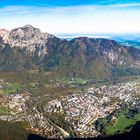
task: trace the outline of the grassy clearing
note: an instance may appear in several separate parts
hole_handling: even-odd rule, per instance
[[[16,93],[21,87],[22,86],[18,83],[8,83],[7,85],[6,83],[4,90],[3,88],[3,93],[6,94]]]
[[[58,79],[58,81],[64,83],[62,82],[67,83],[72,84],[70,83],[77,84],[84,84],[88,82],[88,80],[86,79],[81,78],[77,77],[62,77]]]
[[[108,135],[112,135],[116,133],[116,132],[121,133],[125,132],[128,127],[136,124],[137,121],[140,121],[140,113],[136,114],[134,117],[130,118],[129,119],[126,115],[126,113],[129,113],[126,111],[121,111],[123,112],[119,112],[116,116],[116,119],[111,120],[108,124],[106,119],[103,119],[103,123],[105,124],[105,133]]]

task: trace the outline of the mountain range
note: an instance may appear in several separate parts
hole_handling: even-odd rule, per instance
[[[55,36],[48,33],[44,33],[40,31],[40,29],[32,27],[30,24],[25,26],[16,28],[12,30],[8,30],[2,29],[0,31],[0,71],[20,71],[37,69],[41,69],[45,71],[48,71],[57,75],[69,76],[74,77],[82,77],[99,79],[116,78],[123,76],[136,75],[140,75],[140,50],[134,47],[121,45],[115,41],[110,39],[96,38],[81,37],[75,38],[71,40],[61,39]]]

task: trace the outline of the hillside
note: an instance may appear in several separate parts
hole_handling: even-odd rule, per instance
[[[20,71],[32,69],[42,69],[46,71],[50,71],[55,73],[57,75],[62,75],[74,77],[82,77],[100,79],[117,78],[121,76],[137,75],[140,74],[140,50],[136,49],[136,48],[119,45],[116,41],[107,39],[97,38],[91,38],[83,37],[75,38],[69,41],[60,39],[50,34],[46,33],[42,33],[39,29],[35,28],[30,25],[25,25],[27,26],[17,28],[10,31],[4,30],[0,30],[0,71]]]

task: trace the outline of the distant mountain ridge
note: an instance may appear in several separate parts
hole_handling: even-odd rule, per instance
[[[88,78],[105,79],[109,77],[114,77],[130,75],[136,75],[140,74],[140,50],[136,49],[137,48],[123,46],[117,43],[116,41],[108,39],[83,37],[75,38],[69,41],[67,40],[63,40],[58,38],[53,35],[46,33],[42,33],[39,29],[35,28],[30,25],[25,25],[27,26],[17,28],[10,31],[4,30],[0,30],[0,71],[15,71],[31,69],[40,68],[49,71],[54,72],[59,75],[74,76],[80,76]]]

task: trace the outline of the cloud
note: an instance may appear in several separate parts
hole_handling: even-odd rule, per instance
[[[35,14],[33,15],[44,13],[58,13],[59,15],[62,14],[67,13],[65,14],[84,13],[85,10],[90,11],[88,12],[95,10],[101,10],[102,12],[102,8],[104,10],[108,10],[109,8],[116,10],[123,10],[121,9],[117,9],[120,8],[133,8],[133,11],[135,7],[135,9],[139,9],[140,7],[140,3],[130,3],[126,4],[118,4],[102,5],[86,5],[72,6],[62,7],[46,5],[38,4],[40,6],[8,6],[1,8],[0,9],[0,15],[5,15],[20,14],[18,15],[27,14]],[[108,0],[106,1],[102,1],[102,3],[111,2],[116,0]]]
[[[105,0],[97,2],[98,5],[102,5],[112,7],[119,7],[117,8],[122,7],[136,7],[140,6],[140,2],[136,2],[134,1],[136,0],[132,1],[127,2],[129,1],[125,1],[119,0],[121,1],[115,0]]]
[[[22,14],[26,14],[32,12],[34,8],[33,7],[21,6],[9,6],[1,8],[0,9],[0,15],[11,15]]]
[[[140,23],[140,19],[139,17],[140,13],[140,9],[138,7],[140,3],[132,3],[130,4],[115,4],[103,6],[104,5],[92,5],[72,6],[62,7],[43,5],[45,6],[9,6],[1,8],[0,9],[0,18],[1,16],[0,28],[7,28],[9,29],[14,28],[18,26],[22,26],[26,24],[32,24],[32,25],[40,28],[44,31],[46,31],[50,33],[65,33],[70,32],[68,33],[77,32],[86,33],[90,32],[93,33],[98,32],[102,33],[109,32],[140,32],[140,28],[139,27]]]
[[[116,4],[111,6],[118,7],[119,9],[119,7],[123,8],[127,8],[138,7],[140,8],[140,3],[130,3],[126,4]]]

